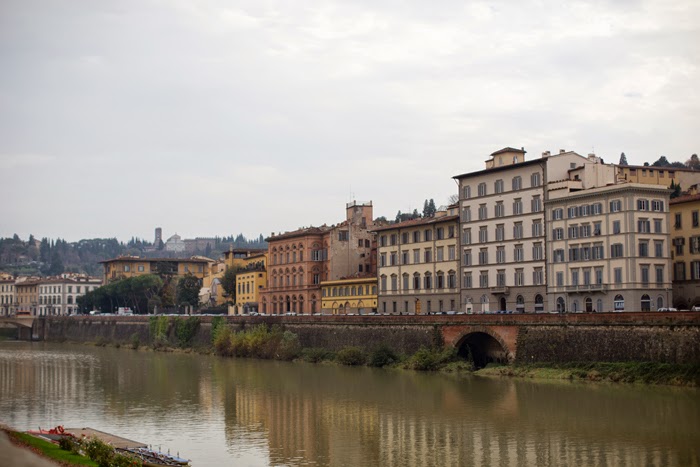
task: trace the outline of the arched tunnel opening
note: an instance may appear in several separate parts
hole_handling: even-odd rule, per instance
[[[501,344],[493,337],[486,333],[480,332],[475,332],[467,335],[462,339],[458,345],[458,353],[461,357],[473,362],[475,369],[483,368],[489,363],[508,363],[507,353]]]

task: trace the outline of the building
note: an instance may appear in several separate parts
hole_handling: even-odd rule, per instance
[[[672,182],[676,185],[680,185],[682,191],[687,189],[694,185],[700,183],[700,172],[692,169],[667,166],[642,166],[618,165],[616,166],[619,179],[627,182],[658,185],[666,187],[670,187]]]
[[[377,236],[378,278],[379,285],[378,300],[378,309],[380,313],[403,314],[416,314],[457,310],[460,302],[459,278],[458,237],[459,225],[458,204],[439,212],[433,217],[415,219],[373,229]]]
[[[191,273],[202,280],[209,272],[209,266],[215,262],[208,258],[196,256],[188,258],[143,258],[136,256],[123,256],[99,262],[104,266],[104,283],[146,274],[152,274],[182,276]]]
[[[372,235],[368,230],[372,225],[373,206],[371,202],[362,204],[354,202],[346,204],[346,219],[342,223],[332,226],[310,227],[268,237],[268,285],[261,293],[261,309],[263,313],[279,314],[286,313],[318,313],[321,308],[321,282],[349,277],[358,274],[373,274],[372,247]]]
[[[670,306],[672,299],[669,221],[669,190],[661,185],[630,183],[619,180],[603,186],[582,187],[580,183],[569,185],[560,182],[550,185],[549,198],[545,203],[548,221],[548,309],[563,312],[649,311]]]
[[[181,253],[185,252],[186,248],[185,242],[182,239],[178,234],[174,234],[165,242],[164,249],[170,252]]]
[[[14,285],[16,280],[11,275],[3,276],[0,280],[0,315],[5,316],[14,314],[16,298]]]
[[[378,295],[377,294],[377,281],[376,277],[365,277],[363,278],[354,278],[331,281],[325,281],[321,283],[321,294],[322,298],[321,311],[324,314],[342,315],[353,314],[364,314],[377,312]]]
[[[568,179],[568,171],[584,165],[587,159],[575,153],[562,150],[553,156],[548,150],[541,158],[525,161],[525,150],[508,147],[493,153],[487,161],[485,170],[467,173],[453,177],[459,184],[461,272],[461,309],[470,312],[486,312],[498,310],[524,312],[544,312],[547,282],[545,248],[546,238],[544,204],[546,197],[545,185],[551,180]]]
[[[51,315],[70,315],[78,312],[78,306],[77,299],[89,292],[94,290],[102,285],[102,280],[97,278],[91,278],[86,276],[68,275],[64,275],[60,277],[42,279],[38,285],[38,315],[42,316]]]
[[[35,277],[19,277],[15,283],[15,301],[16,305],[15,312],[17,314],[29,314],[35,317],[38,313],[39,296],[38,295],[40,279]]]
[[[251,255],[245,258],[244,262],[236,276],[236,301],[234,310],[236,314],[247,314],[253,312],[259,312],[259,308],[260,292],[264,289],[267,284],[267,273],[266,269],[267,259],[267,252]]]
[[[673,306],[679,309],[689,309],[694,306],[700,306],[700,195],[694,189],[692,193],[681,196],[670,201],[671,244],[671,252],[673,264]]]

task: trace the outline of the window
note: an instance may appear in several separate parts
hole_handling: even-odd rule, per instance
[[[448,274],[448,278],[447,287],[450,289],[455,289],[456,287],[456,275],[455,271],[449,271]],[[454,308],[454,306],[451,307]]]
[[[488,242],[488,234],[487,227],[485,226],[481,226],[479,232],[479,242],[482,243]]]
[[[444,261],[444,247],[437,247],[436,250],[436,261]]]
[[[406,244],[409,243],[409,236],[408,232],[403,232],[401,235],[401,240],[402,244]]]
[[[479,264],[482,265],[488,264],[488,249],[486,248],[482,248],[479,252]]]
[[[621,211],[621,200],[612,200],[610,203],[610,212],[617,212]]]
[[[395,246],[397,241],[397,235],[395,234],[391,234],[390,237],[390,244],[391,246]]]
[[[587,205],[583,205],[579,207],[579,215],[582,217],[588,216],[589,214],[589,206]]]
[[[531,211],[534,212],[540,212],[542,207],[542,204],[541,199],[539,195],[535,195],[537,196],[533,196],[531,203]]]
[[[465,272],[463,275],[463,287],[466,288],[472,288],[472,273],[470,272]]]
[[[623,311],[624,309],[625,304],[624,303],[624,299],[622,295],[616,295],[614,299],[614,310],[617,311]]]
[[[690,264],[690,270],[691,280],[696,280],[700,279],[700,261],[692,261]]]
[[[380,278],[380,287],[382,292],[386,292],[387,290],[387,277],[386,275],[382,275]]]
[[[497,180],[496,180],[494,184],[494,189],[495,193],[499,194],[503,192],[504,191],[503,184],[503,180],[501,179]]]
[[[485,288],[489,287],[488,286],[488,272],[486,271],[480,271],[479,282],[480,287]]]
[[[464,186],[462,191],[464,200],[465,199],[470,199],[471,197],[471,187],[469,186]]]
[[[564,249],[555,249],[553,252],[553,261],[556,263],[560,262],[564,262],[565,255],[564,254]]]
[[[464,229],[462,235],[462,243],[466,245],[467,245],[471,244],[471,229]]]
[[[427,291],[428,290],[432,289],[432,276],[430,273],[426,273],[424,277],[424,287]]]
[[[470,222],[471,220],[471,212],[470,207],[466,206],[468,207],[463,208],[462,213],[462,222]],[[418,241],[420,240],[416,240],[415,235],[415,231],[414,234],[414,242]]]
[[[130,265],[124,265],[124,272],[130,272]]]
[[[540,173],[536,172],[531,175],[531,187],[539,187],[541,184],[541,178]]]
[[[506,285],[505,270],[500,269],[502,270],[497,270],[496,279],[497,277],[497,284],[495,284],[499,287],[505,287]]]
[[[685,263],[683,262],[678,262],[674,264],[674,280],[677,281],[686,280]]]
[[[682,217],[681,213],[676,213],[674,217],[675,219],[674,226],[677,230],[678,229],[682,228]]]
[[[504,206],[502,201],[498,201],[496,204],[495,209],[495,217],[503,217],[505,214]]]
[[[521,198],[517,198],[514,200],[513,207],[513,215],[520,215],[523,213],[522,200]]]
[[[575,224],[568,227],[568,238],[573,239],[578,238],[579,230],[578,226],[579,225]]]
[[[455,237],[456,227],[453,225],[449,226],[448,227],[448,238],[453,238]]]
[[[486,196],[487,192],[487,188],[486,183],[480,183],[478,186],[478,196]]]
[[[448,260],[455,260],[456,258],[456,249],[454,245],[449,245],[448,248]]]
[[[673,242],[675,247],[675,251],[676,255],[683,255],[684,253],[684,246],[685,238],[683,237],[677,237],[673,239]]]
[[[649,295],[645,294],[642,296],[641,303],[641,311],[650,311],[651,307],[651,301]]]
[[[504,240],[504,224],[497,224],[496,229],[496,241],[498,241],[500,242]]]
[[[420,290],[420,274],[418,273],[414,273],[413,280],[413,289],[416,290]]]
[[[640,211],[649,211],[649,200],[643,199],[638,199],[637,202],[637,210]]]
[[[144,265],[138,265],[138,271],[140,272],[144,272],[145,268],[144,269]]]
[[[380,256],[380,267],[384,267],[387,265],[386,258],[386,253],[381,253]]]
[[[515,286],[523,286],[524,284],[524,269],[520,268],[515,270],[514,281]]]
[[[552,236],[554,240],[562,240],[563,238],[563,228],[554,228],[552,232]]]
[[[614,222],[613,220],[613,234],[619,234],[621,231],[620,226],[620,222],[619,220],[615,220]]]
[[[539,267],[538,267],[534,269],[533,274],[533,284],[536,285],[542,285],[544,282],[544,275],[543,268]]]
[[[640,233],[650,233],[651,229],[650,226],[650,222],[648,219],[642,218],[643,219],[638,219],[637,224],[638,222],[638,227],[637,231]]]
[[[386,246],[387,245],[387,241],[386,235],[381,235],[379,239],[379,246],[382,247]]]
[[[699,227],[700,225],[699,212],[697,211],[693,211],[692,214],[692,226],[695,227]]]
[[[472,262],[472,257],[471,250],[466,248],[463,252],[463,266],[471,266]]]
[[[647,265],[643,265],[640,267],[641,275],[641,281],[644,287],[649,285],[649,266]]]
[[[498,246],[497,249],[497,258],[496,256],[497,263],[502,264],[500,263],[505,263],[506,259],[505,251],[505,247],[503,246]]]
[[[413,252],[413,263],[415,264],[419,264],[420,262],[420,250],[418,249],[414,249]]]
[[[535,243],[533,246],[533,260],[542,260],[543,258],[543,247],[542,243]]]
[[[591,210],[593,215],[598,215],[602,213],[602,204],[600,203],[596,203],[592,205],[591,206]]]
[[[561,208],[557,208],[552,210],[552,220],[559,220],[563,219],[563,209]]]
[[[517,176],[512,179],[512,189],[513,191],[520,190],[522,185],[522,180],[520,176]]]
[[[397,276],[394,274],[392,274],[391,277],[391,289],[392,291],[396,291],[397,289]]]
[[[580,237],[585,238],[590,237],[591,235],[591,228],[590,224],[582,224],[580,227],[579,234],[580,232]]]
[[[341,241],[348,241],[349,239],[349,232],[346,230],[340,230],[338,233],[338,240]],[[394,236],[392,235],[392,237],[396,237]]]
[[[662,230],[662,219],[654,219],[654,232],[657,233],[663,233]]]
[[[524,261],[524,252],[523,245],[516,245],[514,249],[514,259],[516,262],[520,262]]]
[[[532,226],[532,235],[533,237],[537,237],[542,236],[543,229],[542,226],[542,222],[539,220],[534,220]]]
[[[432,230],[430,229],[426,229],[424,232],[424,241],[432,241]]]
[[[391,252],[390,255],[390,265],[392,266],[397,265],[397,253],[395,252]]]
[[[658,266],[658,264],[655,268],[656,284],[661,286],[664,282],[664,270],[663,266]]]
[[[402,259],[401,264],[405,265],[408,264],[409,264],[409,251],[407,250],[403,250],[402,253]]]
[[[649,255],[649,245],[648,241],[640,241],[638,247],[639,256],[642,257],[648,257]]]
[[[444,228],[442,227],[438,227],[436,230],[436,236],[437,240],[443,240],[444,238]]]
[[[478,212],[478,216],[479,220],[483,220],[487,219],[487,209],[486,204],[481,204],[479,207]]]
[[[579,284],[579,271],[576,269],[575,269],[571,271],[571,285],[574,286],[578,286]]]
[[[603,269],[601,268],[596,268],[595,271],[595,283],[598,285],[602,285],[603,283]]]
[[[574,218],[578,217],[578,207],[576,206],[570,206],[567,211],[568,211],[568,218]]]
[[[426,248],[424,251],[424,257],[425,263],[429,263],[432,262],[432,249],[430,248]]]
[[[522,222],[516,222],[514,225],[514,235],[513,235],[515,239],[521,239],[523,236],[523,226]]]
[[[696,236],[692,237],[689,237],[689,241],[690,245],[689,251],[691,254],[695,254],[699,252],[700,252],[700,237]]]
[[[655,257],[663,257],[663,241],[654,241]]]
[[[622,257],[623,255],[623,245],[619,243],[615,244],[611,244],[611,258],[615,258]]]
[[[652,211],[659,212],[663,212],[664,210],[664,202],[660,200],[652,200],[651,205]]]

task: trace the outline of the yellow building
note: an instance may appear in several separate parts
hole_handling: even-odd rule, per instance
[[[259,311],[259,292],[267,286],[267,275],[266,268],[268,256],[266,252],[257,254],[252,254],[244,258],[240,258],[239,272],[236,277],[236,300],[235,307],[232,311],[236,314],[245,314]]]
[[[214,261],[205,257],[195,256],[188,258],[143,258],[136,256],[123,256],[117,258],[101,261],[104,267],[104,283],[117,280],[148,274],[167,274],[177,276],[183,276],[190,273],[199,278],[202,279],[208,275],[210,266]]]
[[[16,314],[26,314],[37,315],[39,299],[39,280],[35,278],[28,278],[25,280],[19,280],[15,283],[16,305]]]
[[[321,282],[322,296],[322,314],[362,314],[373,313],[377,311],[377,277],[369,277],[367,278],[355,278]]]
[[[642,166],[623,166],[617,165],[617,172],[618,180],[624,180],[631,183],[637,183],[658,185],[670,187],[672,181],[676,185],[680,185],[682,190],[686,190],[692,185],[700,183],[700,171],[696,171],[690,169],[665,166],[666,167]]]
[[[223,288],[221,285],[221,280],[226,269],[224,261],[220,260],[210,266],[209,273],[203,280],[202,287],[200,291],[200,303],[206,306],[219,306],[224,304],[225,300]]]
[[[231,267],[240,268],[246,267],[249,263],[249,258],[260,256],[258,255],[267,253],[267,249],[238,249],[230,248],[229,251],[224,252],[224,262],[227,269]]]
[[[700,305],[700,194],[689,194],[670,200],[671,222],[671,252],[673,264],[673,286],[674,306],[679,309],[689,309],[693,306]]]

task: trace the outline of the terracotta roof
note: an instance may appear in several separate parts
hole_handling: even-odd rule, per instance
[[[186,262],[203,263],[216,262],[211,259],[205,259],[201,257],[193,258],[195,257],[187,258],[148,258],[138,257],[127,256],[123,257],[119,257],[101,261],[97,263],[106,263],[118,261],[135,262]]]
[[[267,242],[276,241],[291,238],[308,235],[318,235],[322,234],[331,230],[331,227],[308,227],[285,233],[269,237],[264,240]]]
[[[456,215],[451,216],[434,217],[422,218],[418,218],[393,224],[368,230],[371,232],[375,232],[399,229],[423,225],[427,225],[439,223],[447,221],[457,220],[459,217],[460,216]]]
[[[695,194],[691,195],[683,195],[676,198],[670,200],[670,204],[679,204],[683,203],[696,201],[700,201],[700,194]]]
[[[523,167],[540,164],[546,161],[550,156],[543,156],[543,157],[526,161],[521,162],[514,164],[510,164],[481,170],[458,175],[451,177],[454,179],[459,179],[471,177],[480,176],[484,174],[520,168]]]

